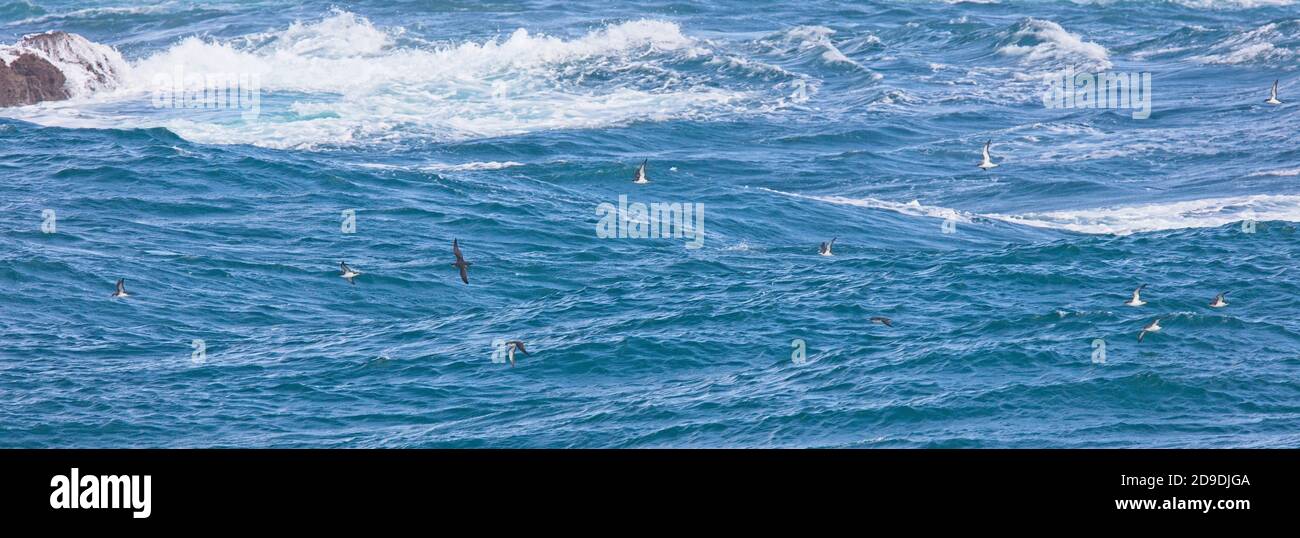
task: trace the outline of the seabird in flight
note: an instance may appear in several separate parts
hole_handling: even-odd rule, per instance
[[[126,292],[124,284],[124,279],[119,279],[116,284],[116,288],[114,293],[111,296],[115,298],[120,297],[127,297],[129,294]]]
[[[888,327],[893,327],[891,319],[886,317],[880,316],[875,316],[870,318],[870,322],[884,325]]]
[[[525,355],[529,354],[525,348],[523,342],[519,340],[511,340],[506,343],[508,354],[508,358],[513,368],[515,364],[514,354],[516,349]]]
[[[1225,307],[1229,304],[1224,300],[1224,297],[1227,292],[1224,292],[1217,294],[1213,301],[1209,305],[1210,307],[1215,308],[1220,308]]]
[[[833,256],[832,249],[833,244],[837,238],[833,238],[830,242],[822,242],[819,248],[819,254],[823,256]]]
[[[1141,342],[1147,333],[1152,333],[1160,331],[1162,328],[1159,324],[1159,318],[1157,318],[1149,324],[1145,326],[1139,334],[1138,341]]]
[[[634,183],[639,184],[644,184],[649,182],[649,181],[646,175],[646,167],[648,162],[648,158],[637,168],[634,178]]]
[[[984,145],[982,152],[982,162],[977,166],[983,170],[987,170],[999,166],[992,162],[990,152],[991,140]]]
[[[340,262],[341,277],[347,279],[349,283],[355,285],[354,278],[362,274],[360,273],[362,272],[356,271],[351,268],[344,262]]]
[[[1133,292],[1132,300],[1123,304],[1129,306],[1138,307],[1148,304],[1140,298],[1140,294],[1141,290],[1145,288],[1147,284],[1143,284],[1136,288]]]
[[[1279,105],[1283,103],[1277,99],[1278,82],[1276,79],[1273,85],[1272,85],[1270,93],[1270,98],[1264,102],[1270,105]]]
[[[469,282],[467,270],[473,263],[465,261],[465,260],[459,247],[457,239],[453,239],[453,252],[457,261],[451,265],[458,268],[461,279],[466,284],[470,283]]]

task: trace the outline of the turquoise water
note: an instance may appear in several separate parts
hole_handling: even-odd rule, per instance
[[[67,30],[116,49],[130,68],[120,89],[0,113],[0,445],[11,447],[1280,447],[1300,445],[1300,279],[1292,269],[1300,256],[1299,7],[1289,2],[770,2],[605,2],[265,3],[166,2],[158,5],[0,0],[0,43],[45,30]],[[1043,106],[1044,74],[1065,69],[1152,74],[1152,116],[1134,120],[1130,110],[1054,109]],[[178,64],[191,73],[255,73],[261,82],[259,116],[247,121],[238,110],[155,109],[147,87]],[[704,240],[598,237],[598,205],[630,202],[703,204]],[[526,341],[515,367],[494,361],[494,339]],[[451,265],[453,238],[472,264],[466,286]],[[352,286],[338,275],[340,260],[363,273]],[[633,185],[632,171],[645,158],[651,183]],[[998,168],[976,169],[986,140]],[[1137,341],[1141,328],[1159,316],[1163,330]],[[1263,104],[1276,78],[1284,105]],[[834,257],[817,256],[817,244],[835,237]],[[117,278],[126,278],[128,298],[110,299]],[[1123,305],[1141,283],[1145,307]],[[44,210],[55,212],[55,233],[42,232]],[[792,360],[794,339],[806,344],[806,362]],[[355,211],[355,234],[340,228],[346,210]],[[1230,306],[1206,306],[1222,290]]]

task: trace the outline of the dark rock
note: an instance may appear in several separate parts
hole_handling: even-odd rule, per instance
[[[121,56],[110,47],[91,42],[79,35],[58,31],[25,36],[12,46],[0,45],[0,107],[21,106],[46,101],[63,100],[117,87],[128,68]]]
[[[71,96],[66,87],[66,77],[58,67],[46,60],[32,53],[23,53],[8,63],[0,58],[0,107],[24,106],[44,101],[65,100]]]

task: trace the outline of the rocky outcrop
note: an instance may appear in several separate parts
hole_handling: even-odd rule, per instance
[[[23,106],[48,101],[69,99],[70,95],[66,87],[66,77],[54,64],[31,53],[24,53],[7,61],[0,56],[0,107]]]
[[[78,35],[64,32],[48,32],[26,36],[13,46],[0,46],[0,107],[21,106],[47,101],[63,100],[119,86],[128,67],[121,56],[112,48],[92,42]]]

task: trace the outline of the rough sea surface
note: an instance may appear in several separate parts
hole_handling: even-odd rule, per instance
[[[1300,431],[1300,6],[1290,1],[873,1],[399,2],[116,2],[0,0],[0,44],[46,30],[67,30],[118,50],[129,67],[125,85],[64,101],[0,112],[0,447],[1296,447]],[[1044,75],[1065,69],[1152,74],[1151,117],[1120,110],[1047,108]],[[704,243],[693,250],[683,238],[598,238],[598,205],[628,201],[703,204]],[[154,82],[180,67],[187,74],[257,75],[260,111],[155,108]],[[494,339],[526,341],[514,367],[493,360]],[[472,264],[466,286],[451,265],[453,238]],[[338,275],[341,260],[363,273],[352,286]],[[645,158],[651,183],[633,185],[633,170]],[[987,140],[998,168],[976,168]],[[1137,340],[1142,327],[1158,317],[1164,330]],[[355,234],[341,230],[346,210],[356,211]],[[835,237],[834,257],[818,256],[818,244]],[[1145,307],[1123,305],[1141,283]],[[1279,79],[1281,107],[1263,103]],[[1207,307],[1214,294],[1227,291],[1227,308]],[[806,362],[796,365],[794,340],[806,344]],[[130,297],[109,298],[122,277]]]

